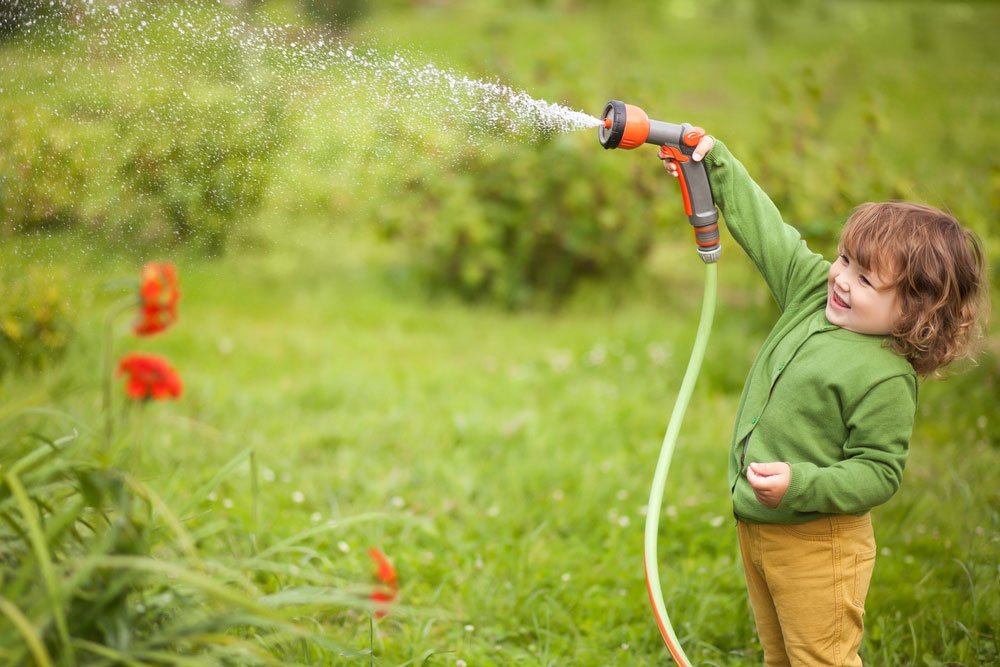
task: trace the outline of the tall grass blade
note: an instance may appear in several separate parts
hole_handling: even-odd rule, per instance
[[[338,531],[347,526],[368,521],[391,518],[387,514],[380,512],[371,512],[335,521],[331,521],[324,525],[317,526],[300,532],[276,543],[258,554],[262,558],[268,557],[277,554],[294,545],[317,535]]]
[[[220,482],[228,476],[252,454],[252,448],[247,448],[241,451],[223,466],[211,479],[196,490],[193,494],[189,495],[187,500],[177,512],[178,515],[183,516],[191,512],[197,505],[203,501]]]
[[[250,537],[251,553],[256,555],[257,551],[257,535],[259,527],[258,519],[259,515],[259,496],[258,473],[258,464],[255,451],[250,451],[250,458],[251,482],[251,528]]]
[[[154,510],[155,515],[162,519],[168,526],[177,539],[181,549],[188,558],[196,562],[201,560],[193,539],[179,519],[159,496],[151,488],[132,476],[126,474],[125,479],[126,484],[136,495],[150,503]]]
[[[86,558],[90,567],[110,569],[120,569],[140,571],[156,574],[185,583],[197,589],[211,598],[246,609],[274,621],[282,621],[282,617],[267,607],[209,576],[191,570],[177,564],[140,556],[108,555],[99,555]]]
[[[52,667],[52,661],[41,640],[28,618],[25,617],[17,607],[4,597],[0,596],[0,613],[4,614],[21,634],[38,667]]]
[[[148,663],[135,659],[128,654],[117,650],[102,644],[78,638],[74,638],[73,642],[75,646],[83,651],[106,658],[108,661],[98,664],[115,665],[127,665],[130,667],[149,667]]]
[[[48,548],[38,517],[25,489],[16,474],[9,472],[3,478],[12,491],[27,527],[28,536],[37,560],[50,600],[51,608],[61,640],[65,647],[69,663],[74,665],[75,659],[62,604],[59,580],[55,574]]]

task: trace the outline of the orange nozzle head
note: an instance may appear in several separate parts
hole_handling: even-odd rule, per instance
[[[650,124],[647,114],[640,108],[634,105],[629,104],[625,104],[626,116],[626,122],[622,139],[619,145],[620,148],[630,149],[638,147],[644,143],[649,134]]]
[[[606,105],[603,116],[603,120],[598,133],[600,142],[605,149],[622,148],[629,149],[638,147],[645,142],[649,135],[650,129],[650,121],[645,113],[641,108],[616,100],[612,100]]]

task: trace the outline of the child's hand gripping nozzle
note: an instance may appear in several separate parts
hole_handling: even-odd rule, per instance
[[[714,263],[720,258],[721,250],[718,217],[704,164],[690,159],[694,149],[704,135],[703,129],[686,124],[674,124],[650,119],[641,108],[612,99],[605,107],[602,124],[599,128],[599,141],[607,149],[618,148],[633,149],[645,143],[661,146],[659,158],[677,161],[679,168],[679,181],[686,212],[695,232],[695,239],[699,255],[705,263]]]

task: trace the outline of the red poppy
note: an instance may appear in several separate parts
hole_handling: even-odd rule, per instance
[[[378,608],[375,613],[375,617],[381,619],[388,614],[387,606],[397,601],[399,588],[396,570],[383,552],[377,548],[369,548],[369,554],[375,562],[377,567],[376,576],[384,586],[376,589],[371,593],[370,599]]]
[[[176,398],[180,396],[183,388],[180,376],[163,358],[157,356],[133,353],[125,356],[119,361],[117,374],[120,376],[124,374],[128,375],[126,390],[128,397],[135,400],[157,400],[171,397]]]
[[[177,305],[180,295],[176,270],[173,264],[165,262],[161,263],[151,262],[142,267],[139,295],[141,300],[139,316],[133,326],[134,334],[141,336],[147,336],[163,331],[177,319]]]
[[[397,587],[397,574],[395,569],[384,553],[376,547],[369,550],[369,554],[375,562],[377,566],[377,570],[376,575],[381,582],[389,586]]]

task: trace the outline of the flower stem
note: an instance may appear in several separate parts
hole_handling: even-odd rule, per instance
[[[104,350],[102,386],[102,408],[104,413],[106,446],[110,447],[113,437],[112,392],[114,329],[114,324],[117,317],[127,310],[136,306],[139,302],[135,295],[130,295],[117,301],[109,307],[105,317],[104,330]]]
[[[258,466],[255,451],[251,450],[249,455],[250,459],[251,481],[251,497],[252,507],[251,518],[252,530],[250,535],[251,551],[253,555],[257,554],[258,513],[258,493],[259,489],[258,482]]]

